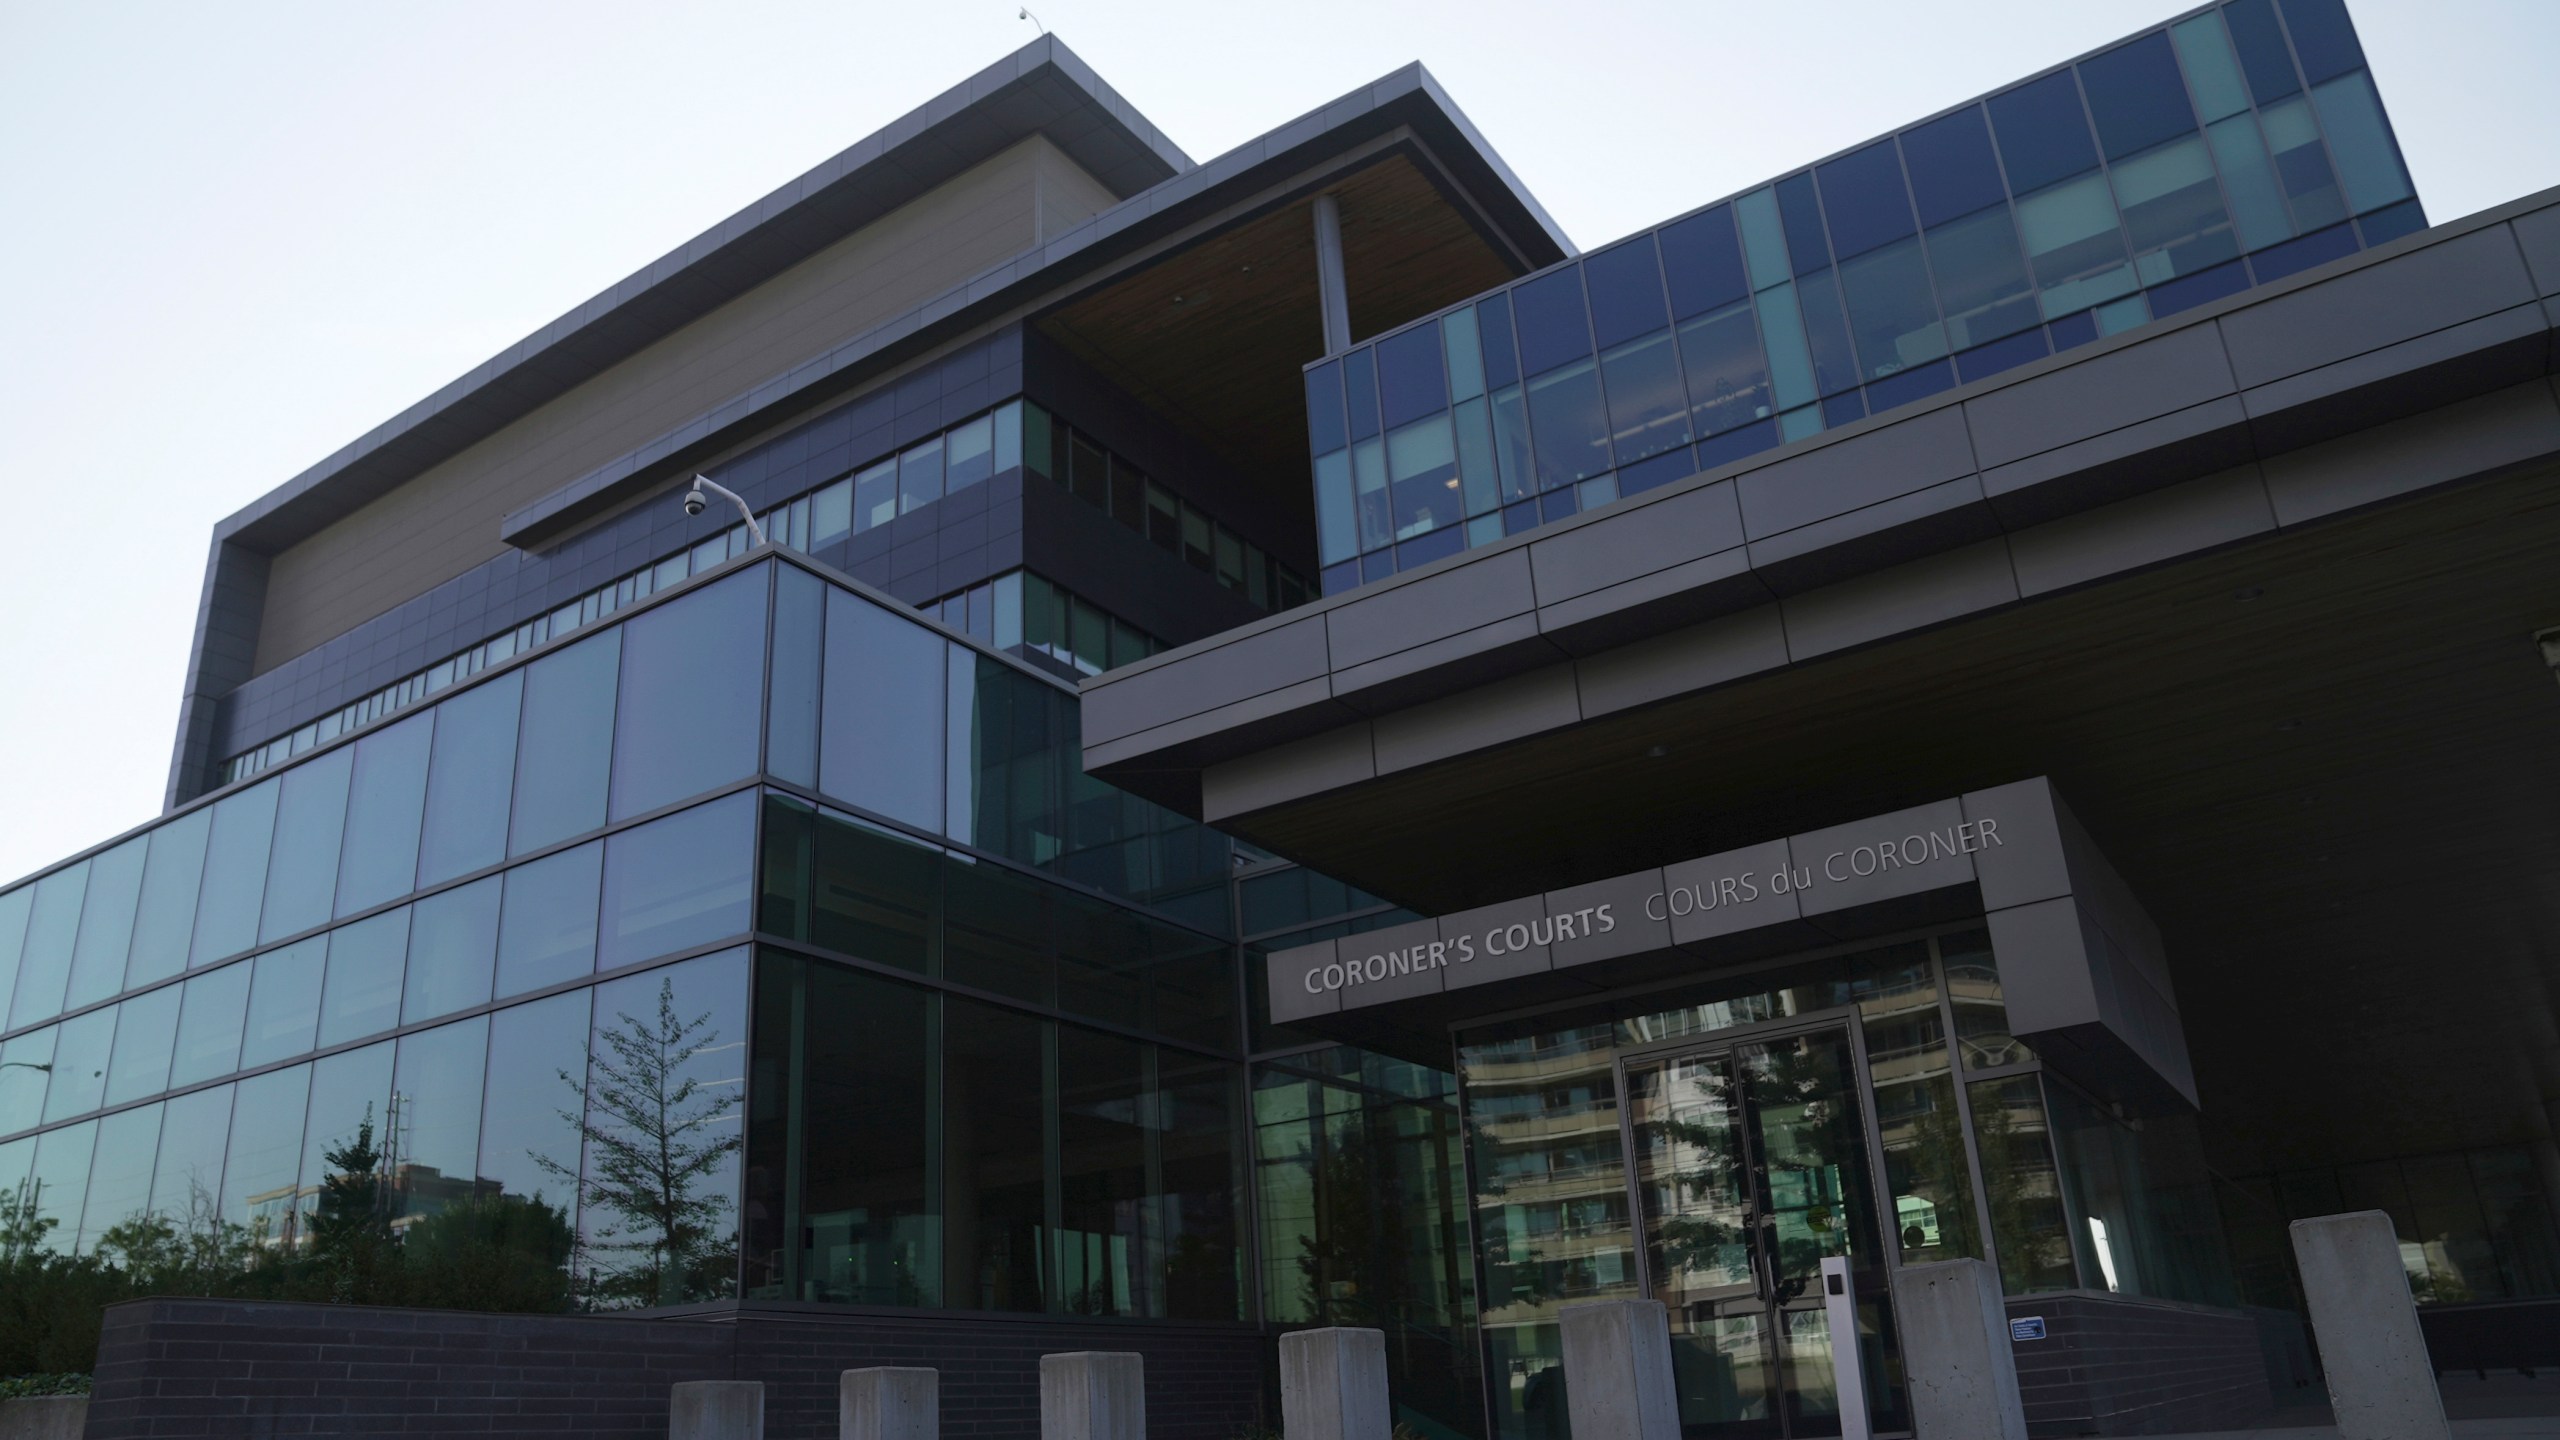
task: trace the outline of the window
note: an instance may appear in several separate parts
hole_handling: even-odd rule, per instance
[[[618,700],[612,703],[612,819],[627,819],[747,777],[757,770],[765,659],[764,637],[769,567],[742,571],[631,619],[622,626]]]
[[[2191,136],[2117,163],[2111,171],[2112,185],[2134,253],[2137,275],[2148,285],[2207,269],[2236,257],[2239,252],[2204,139]]]
[[[531,664],[526,671],[522,721],[517,737],[514,798],[508,854],[524,854],[596,828],[605,820],[621,630],[615,629]]]
[[[898,459],[899,514],[911,513],[940,499],[944,492],[944,448],[942,438],[938,436],[902,451]]]
[[[401,1037],[397,1047],[385,1139],[392,1142],[400,1164],[390,1175],[388,1200],[397,1226],[403,1218],[422,1218],[457,1200],[474,1198],[489,1024],[485,1015]]]
[[[485,1003],[490,1000],[502,877],[493,876],[423,899],[411,908],[405,981],[400,1012],[401,1024],[412,1024]]]
[[[739,793],[612,836],[605,841],[597,969],[608,970],[744,933],[750,925],[750,874],[753,858],[753,794]]]
[[[2009,210],[1999,207],[1938,226],[1927,233],[1926,244],[1946,318],[1950,349],[1965,350],[2036,326],[2041,316]]]
[[[442,703],[435,713],[417,878],[418,886],[430,886],[496,863],[505,857],[524,672],[519,669]]]
[[[2020,200],[2017,220],[2045,318],[2052,319],[2083,310],[2131,291],[2136,284],[2105,177],[2089,175]]]
[[[829,589],[820,781],[822,791],[855,805],[936,831],[942,826],[943,640],[929,630],[851,593]]]
[[[353,749],[343,746],[282,774],[257,939],[268,942],[325,924],[330,919],[349,789]]]
[[[228,1073],[238,1067],[253,965],[243,962],[191,977],[185,983],[169,1085],[176,1089]]]
[[[32,902],[26,916],[10,1023],[13,1028],[57,1015],[62,1011],[90,864],[85,861],[57,871],[21,890],[32,891]]]
[[[302,1065],[251,1077],[234,1086],[229,1141],[222,1178],[221,1215],[224,1222],[244,1228],[252,1242],[263,1248],[291,1242],[299,1230],[293,1225],[302,1133],[313,1067]]]
[[[504,998],[585,976],[594,970],[603,843],[593,842],[519,866],[505,875],[497,949],[495,995]]]
[[[494,1012],[490,1019],[488,1072],[479,1133],[479,1159],[469,1174],[498,1184],[503,1195],[522,1200],[540,1199],[573,1218],[579,1201],[573,1178],[580,1170],[581,1138],[575,1124],[560,1112],[577,1108],[571,1085],[584,1085],[593,992],[582,989]]]
[[[112,1061],[107,1072],[104,1104],[123,1104],[166,1089],[174,1047],[183,986],[170,985],[127,1000],[117,1006],[118,1018]],[[6,1126],[5,1117],[0,1117],[0,1129]]]
[[[1869,380],[1891,375],[1941,357],[1948,349],[1918,237],[1903,239],[1841,263],[1840,279],[1862,377]]]
[[[2071,72],[2064,70],[1990,98],[1988,110],[2012,191],[2024,194],[2095,168],[2098,160],[2081,107],[2080,93]]]
[[[950,1125],[945,1137],[945,1212],[944,1303],[957,1308],[1038,1313],[1049,1308],[1043,1244],[1047,1235],[1045,1174],[1049,1149],[1046,1139],[1048,1027],[1033,1018],[960,998],[945,1001],[942,1101],[945,1116],[966,1116],[966,1124]]]
[[[335,916],[342,918],[410,892],[416,873],[435,712],[428,712],[357,741],[353,748],[353,767],[336,888]]]
[[[1691,440],[1690,413],[1672,333],[1666,328],[1617,346],[1601,354],[1601,376],[1607,401],[1612,447],[1619,463],[1626,464],[1686,445]]]
[[[51,1123],[100,1108],[103,1099],[116,1022],[115,1007],[107,1007],[68,1020],[59,1027],[51,1062],[53,1067],[43,1112],[44,1123]]]
[[[91,859],[64,1008],[81,1007],[117,993],[122,987],[148,848],[148,837],[139,837]]]
[[[738,1147],[742,1136],[748,1011],[746,951],[739,949],[637,974],[597,987],[586,1091],[590,1177],[595,1177],[617,1146],[637,1155],[659,1135],[681,1136],[706,1162],[683,1177],[683,1200],[696,1218],[691,1225],[669,1227],[656,1207],[636,1197],[617,1201],[612,1187],[592,1187],[580,1219],[588,1254],[590,1291],[602,1308],[670,1304],[733,1297],[737,1285]],[[642,1047],[670,1058],[667,1083],[683,1103],[665,1114],[623,1098],[639,1080],[628,1056]]]
[[[125,985],[139,986],[177,974],[186,967],[212,819],[211,808],[199,808],[152,831],[127,964]],[[15,937],[9,922],[7,898],[0,896],[0,955]],[[0,972],[13,967],[0,963]]]
[[[265,952],[254,960],[239,1061],[241,1068],[252,1068],[314,1049],[328,936],[314,936],[281,949]]]
[[[1593,361],[1586,356],[1582,361],[1531,380],[1527,388],[1530,433],[1533,439],[1539,489],[1552,489],[1592,477],[1611,468],[1607,425]]]
[[[1912,235],[1915,228],[1896,144],[1889,138],[1818,167],[1817,174],[1833,249],[1843,260]]]
[[[1390,433],[1387,438],[1387,460],[1393,499],[1394,532],[1400,539],[1455,524],[1463,516],[1450,418],[1442,413]]]
[[[325,1048],[393,1028],[399,1020],[411,909],[405,907],[337,929],[327,937],[327,958],[316,1044]]]

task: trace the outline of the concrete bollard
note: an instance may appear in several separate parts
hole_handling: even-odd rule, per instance
[[[2449,1440],[2450,1431],[2402,1262],[2395,1227],[2385,1212],[2365,1211],[2293,1221],[2290,1228],[2314,1336],[2342,1440]]]
[[[1388,1440],[1393,1430],[1383,1332],[1377,1329],[1337,1327],[1287,1332],[1279,1338],[1279,1353],[1283,1433],[1290,1440]]]
[[[1599,1302],[1563,1307],[1558,1313],[1569,1425],[1574,1440],[1680,1440],[1681,1424],[1666,1312],[1659,1301],[1640,1300]]]
[[[764,1440],[763,1383],[751,1381],[699,1381],[675,1383],[672,1387],[669,1440]]]
[[[1040,1357],[1041,1440],[1145,1440],[1143,1357],[1130,1352],[1069,1352]]]
[[[843,1371],[840,1378],[840,1440],[938,1440],[938,1371],[928,1367],[878,1367]]]
[[[0,1440],[82,1440],[90,1398],[86,1395],[26,1397],[0,1401]]]
[[[1997,1269],[1982,1260],[1961,1259],[1901,1268],[1891,1276],[1896,1322],[1901,1340],[1917,1440],[2028,1440],[2012,1347]]]

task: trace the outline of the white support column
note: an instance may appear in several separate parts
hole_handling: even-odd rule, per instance
[[[1558,1312],[1569,1424],[1574,1440],[1679,1440],[1681,1427],[1666,1312],[1658,1301],[1603,1301],[1564,1307]]]
[[[1996,1268],[1981,1260],[1963,1259],[1900,1268],[1892,1276],[1892,1294],[1918,1440],[2028,1440],[2009,1329]]]
[[[1347,304],[1347,283],[1337,199],[1329,192],[1314,196],[1313,207],[1320,302],[1325,354],[1334,355],[1350,348],[1351,342]]]
[[[840,1379],[840,1440],[938,1440],[938,1371],[928,1367],[878,1367],[842,1371]]]
[[[1823,1258],[1820,1266],[1843,1440],[1872,1440],[1873,1431],[1870,1419],[1857,1321],[1855,1283],[1847,1257],[1833,1256]]]
[[[1283,1433],[1290,1440],[1389,1440],[1393,1428],[1382,1330],[1338,1327],[1288,1332],[1279,1338],[1279,1352]]]
[[[2401,1258],[2395,1227],[2386,1212],[2365,1211],[2293,1221],[2290,1228],[2315,1339],[2341,1440],[2449,1440],[2450,1431]]]
[[[669,1440],[764,1440],[763,1384],[752,1381],[700,1381],[672,1385]]]
[[[1124,1352],[1069,1352],[1042,1356],[1040,1368],[1041,1440],[1145,1440],[1145,1415],[1142,1355]]]

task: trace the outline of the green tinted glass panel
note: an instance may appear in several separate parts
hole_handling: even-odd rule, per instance
[[[44,1121],[51,1123],[99,1108],[103,1101],[116,1021],[114,1006],[78,1016],[60,1025],[52,1059],[51,1081],[45,1102]]]
[[[141,836],[92,859],[65,1007],[76,1008],[115,994],[122,986],[148,850],[148,838]]]
[[[251,1068],[312,1050],[314,1045],[329,936],[314,936],[283,948],[266,952],[255,958],[240,1059],[241,1068]]]
[[[13,1028],[51,1017],[62,1011],[90,864],[84,861],[44,877],[32,885],[32,905],[26,920],[18,978],[9,1024]]]
[[[326,1057],[314,1063],[298,1164],[302,1182],[291,1206],[297,1232],[308,1232],[314,1223],[350,1225],[379,1213],[382,1200],[373,1180],[386,1139],[386,1122],[391,1102],[394,1043],[388,1041]]]
[[[156,1104],[111,1114],[98,1122],[96,1145],[85,1201],[79,1244],[82,1253],[93,1252],[112,1230],[141,1218],[148,1209],[152,1177],[159,1149],[164,1107]]]
[[[124,1001],[118,1007],[118,1022],[106,1093],[107,1104],[123,1104],[165,1090],[172,1059],[183,986],[169,985]]]
[[[271,780],[214,805],[211,833],[198,903],[189,963],[199,966],[249,948],[256,939],[280,783]]]
[[[205,1235],[220,1216],[223,1168],[234,1101],[233,1086],[224,1084],[167,1101],[147,1209],[185,1236]]]
[[[127,986],[137,986],[180,973],[186,966],[212,822],[212,809],[202,807],[152,832],[125,977]],[[0,902],[0,938],[6,935],[6,902]]]
[[[238,963],[186,980],[170,1078],[171,1087],[183,1087],[230,1072],[237,1067],[253,963]]]
[[[411,909],[405,907],[337,929],[328,936],[328,951],[317,1043],[325,1048],[393,1028],[398,1023]]]
[[[259,939],[266,943],[325,924],[331,915],[351,773],[352,747],[342,746],[282,775],[265,884],[265,897],[259,925]]]
[[[306,1064],[243,1079],[235,1088],[222,1191],[222,1216],[227,1223],[242,1227],[250,1239],[264,1246],[289,1242],[298,1232],[294,1224],[299,1157],[312,1067]]]

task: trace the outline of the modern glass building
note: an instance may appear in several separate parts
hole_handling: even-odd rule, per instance
[[[1909,1266],[1973,1258],[1997,1270],[2037,1435],[2235,1426],[2320,1393],[2284,1224],[2349,1208],[2388,1212],[2440,1367],[2493,1390],[2560,1361],[2560,1150],[2546,1106],[2551,760],[2560,207],[2549,194],[2429,228],[2340,0],[2230,0],[1585,254],[1417,65],[1196,164],[1054,39],[1027,46],[357,440],[216,527],[163,816],[0,891],[0,1177],[21,1243],[92,1255],[159,1226],[255,1257],[308,1255],[358,1195],[405,1254],[490,1215],[532,1218],[573,1312],[522,1345],[566,1395],[663,1384],[668,1344],[768,1378],[775,1433],[831,1433],[834,1372],[855,1363],[942,1363],[954,1423],[1017,1432],[1040,1349],[1139,1349],[1157,1429],[1212,1440],[1276,1422],[1273,1337],[1310,1324],[1384,1329],[1398,1420],[1438,1440],[1569,1436],[1556,1312],[1593,1298],[1664,1302],[1691,1437],[1837,1435],[1850,1352],[1882,1435],[1912,1426],[1892,1285]],[[295,1422],[368,1397],[277,1381],[312,1316],[165,1299],[111,1323],[95,1424],[203,1424],[201,1399],[126,1384],[166,1325],[227,1326],[216,1395]],[[1858,1333],[1834,1335],[1813,1279],[1847,1260]],[[507,1394],[418,1378],[413,1400],[496,1416]],[[479,1317],[404,1316],[418,1346],[480,1344]],[[696,473],[744,496],[744,517],[677,503]]]

